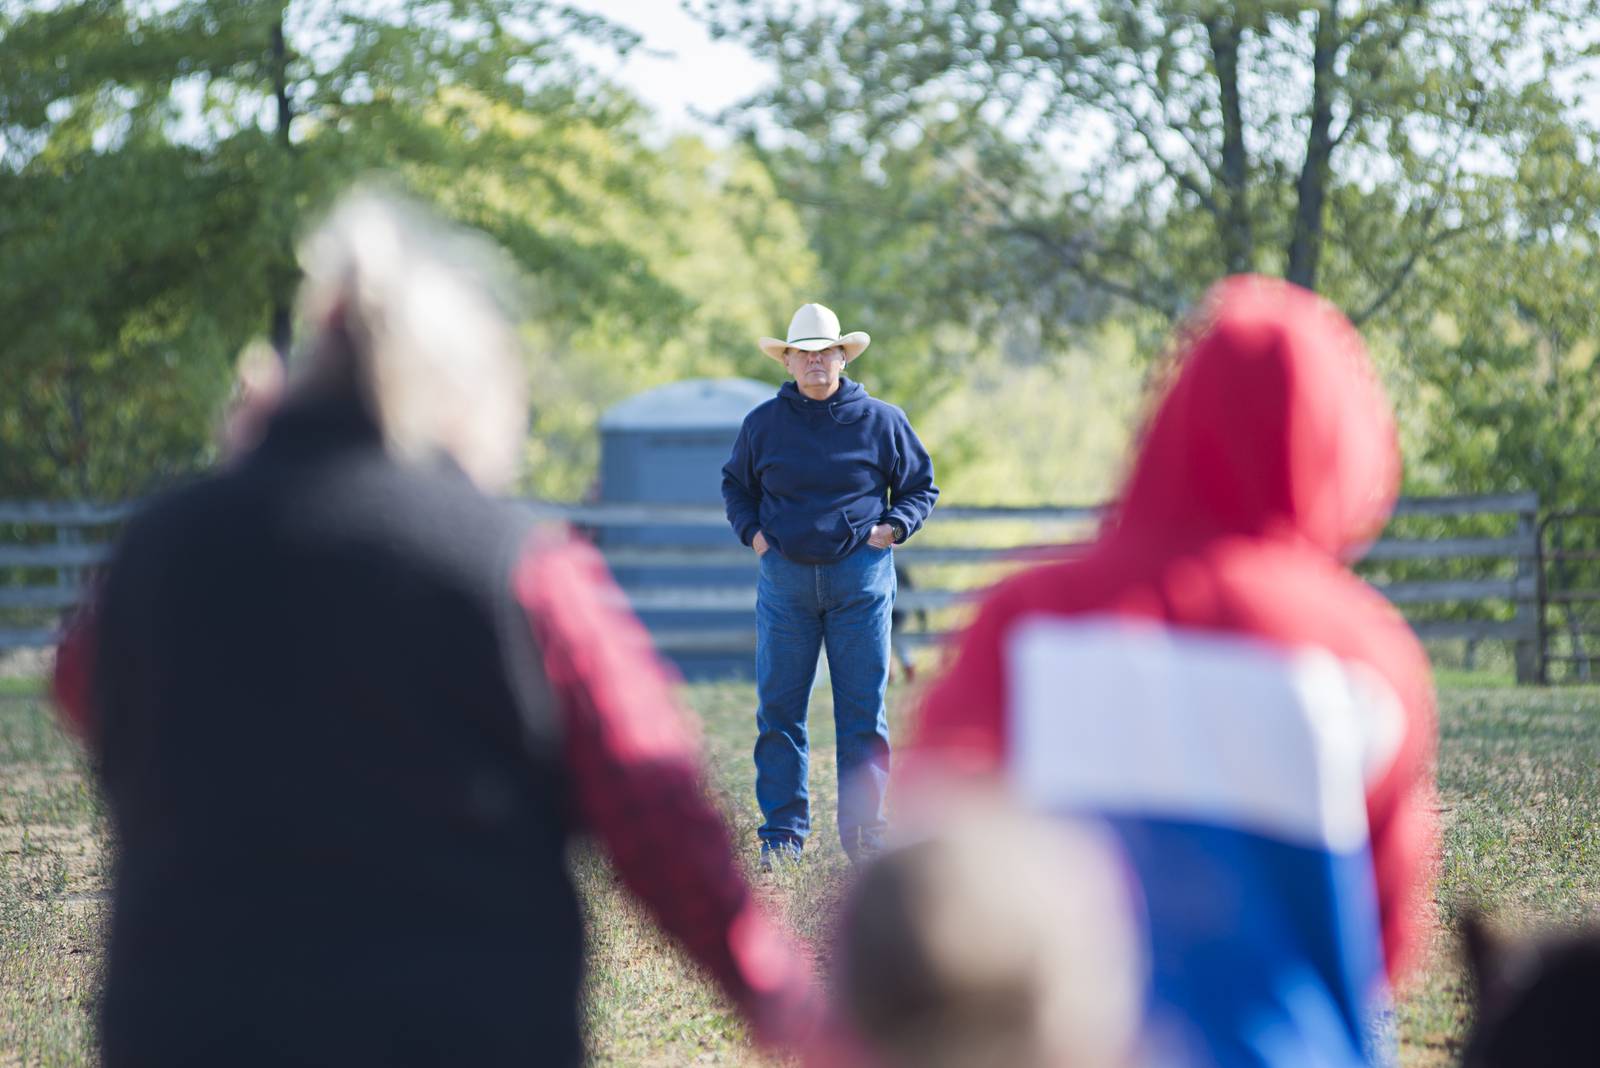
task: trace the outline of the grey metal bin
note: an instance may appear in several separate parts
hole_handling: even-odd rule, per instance
[[[776,394],[775,385],[748,379],[685,379],[632,396],[606,411],[600,421],[601,445],[599,498],[607,502],[721,506],[721,473],[746,413]],[[753,552],[743,567],[631,566],[613,568],[624,590],[684,590],[714,587],[754,589],[756,570]],[[739,548],[738,540],[727,526],[664,525],[605,528],[597,534],[601,547]],[[639,614],[652,633],[754,633],[753,609],[644,610]],[[752,650],[671,651],[667,654],[688,680],[753,677]]]

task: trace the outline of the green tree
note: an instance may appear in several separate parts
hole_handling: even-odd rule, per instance
[[[633,39],[601,20],[537,0],[384,0],[263,4],[202,0],[165,4],[93,0],[23,3],[0,4],[0,242],[0,315],[10,324],[0,348],[9,393],[0,423],[3,493],[119,496],[159,481],[203,454],[210,416],[227,385],[230,358],[247,338],[268,332],[285,347],[296,275],[292,246],[307,217],[354,176],[378,169],[503,241],[539,284],[542,313],[577,321],[603,313],[669,324],[689,309],[681,294],[652,274],[631,241],[588,233],[569,216],[595,200],[579,194],[598,186],[613,200],[644,197],[648,175],[634,129],[639,107],[569,58],[575,35],[625,49]],[[517,191],[535,191],[552,209],[536,215],[518,207]],[[623,141],[629,152],[596,151],[609,138]],[[529,120],[512,129],[508,114]]]
[[[1089,325],[1106,319],[1134,329],[1137,352],[1157,353],[1173,322],[1217,276],[1244,269],[1275,273],[1325,293],[1362,325],[1399,403],[1411,489],[1423,491],[1534,487],[1548,503],[1600,500],[1593,450],[1595,410],[1582,386],[1596,351],[1592,265],[1600,237],[1600,199],[1593,118],[1574,108],[1585,86],[1597,6],[1592,0],[1250,0],[1101,0],[1061,6],[1010,0],[856,0],[816,9],[768,0],[704,0],[696,6],[717,32],[738,37],[776,65],[778,82],[728,117],[765,156],[785,194],[801,206],[829,281],[842,297],[953,343],[920,345],[922,368],[956,370],[997,348],[1013,362],[1096,344]],[[841,242],[859,238],[860,257],[837,256]]]
[[[816,10],[765,0],[706,0],[700,6],[716,32],[738,36],[777,65],[779,81],[749,105],[755,129],[776,124],[792,177],[795,155],[864,174],[883,192],[873,210],[916,222],[929,211],[963,239],[969,276],[984,286],[1022,252],[1019,272],[1047,291],[1060,284],[1129,301],[1170,320],[1221,274],[1260,269],[1329,293],[1364,324],[1404,299],[1419,270],[1445,257],[1462,236],[1502,227],[1514,205],[1518,160],[1550,126],[1576,127],[1560,87],[1572,90],[1597,8],[1591,0],[1454,0],[1437,4],[1410,0],[1104,0],[1061,6],[1010,0],[860,0]],[[948,187],[931,206],[908,180],[930,171]]]
[[[781,378],[783,372],[758,352],[755,338],[782,330],[797,303],[813,298],[817,262],[795,209],[778,196],[766,168],[741,150],[713,150],[697,138],[681,137],[635,161],[647,177],[643,196],[610,200],[603,210],[579,210],[572,217],[598,221],[593,240],[630,240],[644,269],[670,288],[682,310],[668,303],[658,310],[600,309],[584,318],[540,316],[532,332],[534,424],[528,447],[529,488],[540,495],[570,500],[590,490],[597,462],[597,423],[605,407],[637,391],[689,376]],[[524,208],[542,217],[551,206],[531,203]]]

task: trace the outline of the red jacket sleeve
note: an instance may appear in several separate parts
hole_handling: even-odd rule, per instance
[[[808,962],[758,908],[735,862],[726,826],[708,799],[699,761],[698,741],[642,626],[633,615],[597,551],[582,542],[539,535],[529,544],[515,575],[516,594],[529,617],[562,718],[574,800],[581,817],[608,851],[624,883],[715,979],[752,1022],[760,1039],[774,1045],[794,1042],[811,1029],[819,1005]]]
[[[922,699],[915,716],[912,741],[903,762],[907,781],[937,769],[956,774],[990,774],[1002,772],[1006,741],[1005,709],[1007,700],[1003,643],[1012,618],[1001,588],[984,602],[973,622],[960,635],[949,656],[948,666],[935,680]]]
[[[92,681],[98,636],[96,603],[92,592],[72,617],[58,646],[52,679],[52,694],[59,718],[66,729],[85,744],[93,744],[98,731],[98,719],[92,704]]]
[[[1392,763],[1368,792],[1369,827],[1387,971],[1392,983],[1400,978],[1414,960],[1432,903],[1431,888],[1438,860],[1439,833],[1433,772],[1437,719],[1433,685],[1425,657],[1418,646],[1398,692],[1404,716],[1404,733]]]

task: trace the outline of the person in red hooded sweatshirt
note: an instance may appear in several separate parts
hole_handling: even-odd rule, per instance
[[[1247,275],[1219,283],[1186,329],[1174,376],[1149,421],[1121,498],[1086,555],[1019,573],[992,591],[919,710],[899,807],[911,820],[934,820],[951,777],[998,777],[1035,810],[1103,820],[1119,841],[1141,893],[1149,956],[1145,1038],[1156,1063],[1223,1066],[1356,1066],[1386,1056],[1374,1033],[1390,987],[1415,949],[1435,844],[1430,763],[1436,729],[1430,672],[1422,649],[1398,612],[1345,566],[1385,522],[1397,491],[1399,464],[1394,420],[1356,330],[1333,305],[1289,283]]]

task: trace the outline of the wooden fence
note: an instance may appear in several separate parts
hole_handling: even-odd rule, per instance
[[[1380,592],[1405,612],[1422,638],[1506,641],[1515,649],[1518,680],[1535,680],[1539,662],[1538,501],[1534,494],[1412,498],[1400,500],[1391,529],[1362,559]],[[727,528],[720,507],[629,504],[566,505],[537,502],[533,509],[571,522],[595,537],[640,615],[677,620],[650,626],[660,649],[670,655],[745,654],[752,650],[756,564],[753,554],[728,536],[723,544],[706,544]],[[1078,552],[1101,512],[1095,507],[986,507],[941,506],[925,531],[897,553],[897,563],[917,578],[916,587],[902,590],[896,606],[930,622],[907,636],[911,642],[936,642],[961,620],[966,608],[991,580],[1021,565]],[[81,597],[83,572],[106,559],[110,537],[132,506],[58,502],[0,502],[0,649],[53,643],[60,616]],[[1497,530],[1491,533],[1407,535],[1394,532],[1419,519]],[[621,531],[653,530],[652,544],[615,544]],[[704,617],[686,625],[684,615]]]

